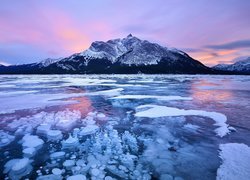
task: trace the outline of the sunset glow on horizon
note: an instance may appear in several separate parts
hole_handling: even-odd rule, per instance
[[[47,1],[35,1],[28,0],[24,1],[1,1],[0,12],[0,64],[19,64],[36,62],[49,57],[53,58],[64,57],[87,49],[93,41],[106,41],[110,39],[121,38],[125,37],[130,33],[141,39],[157,43],[163,46],[172,47],[182,50],[194,58],[209,66],[221,63],[232,63],[234,59],[243,56],[250,56],[250,25],[249,21],[250,13],[250,1],[246,0],[239,1],[235,0],[203,0],[197,1],[175,0],[166,0],[146,1],[141,0],[131,1],[98,0],[94,1],[69,1],[63,0]]]

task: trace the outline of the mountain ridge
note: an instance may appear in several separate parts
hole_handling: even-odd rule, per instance
[[[175,48],[164,47],[156,43],[152,43],[146,40],[142,40],[130,34],[127,37],[109,40],[105,42],[101,41],[94,41],[89,48],[80,53],[76,53],[65,58],[53,59],[49,58],[37,63],[8,66],[0,66],[0,74],[133,74],[137,73],[154,74],[167,74],[171,73],[176,74],[208,74],[225,73],[225,72],[210,68],[204,65],[200,62],[194,59],[184,52]]]
[[[244,74],[250,74],[250,57],[247,57],[238,61],[233,64],[219,64],[212,67],[213,69],[218,70],[233,72]]]

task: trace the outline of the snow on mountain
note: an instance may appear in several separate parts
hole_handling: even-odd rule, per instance
[[[156,64],[164,57],[170,57],[168,58],[178,59],[172,53],[178,53],[182,55],[187,56],[184,52],[174,48],[169,48],[163,47],[155,43],[151,43],[145,40],[141,40],[136,37],[129,34],[128,36],[122,39],[118,39],[110,40],[106,42],[98,41],[92,43],[89,49],[79,54],[88,58],[86,59],[106,58],[113,63],[119,61],[124,64],[128,64],[129,65],[134,64],[138,65],[143,64],[147,65]]]
[[[37,64],[41,67],[46,67],[50,65],[63,59],[64,58],[51,59],[53,58],[49,58],[45,59],[37,63],[35,64]]]
[[[219,70],[230,71],[245,73],[250,74],[250,57],[248,57],[244,59],[237,62],[233,64],[219,64],[213,67],[213,69]]]

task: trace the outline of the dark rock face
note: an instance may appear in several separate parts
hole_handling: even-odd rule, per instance
[[[210,69],[198,61],[193,59],[185,53],[177,49],[171,48],[163,47],[155,43],[152,43],[148,41],[138,39],[130,34],[126,37],[122,39],[118,39],[110,40],[106,42],[98,41],[92,43],[90,48],[80,53],[74,54],[66,58],[54,59],[47,59],[37,63],[12,66],[0,66],[0,73],[3,74],[132,74],[136,73],[155,74],[165,74],[169,73],[184,74],[201,74],[216,73],[219,71]]]

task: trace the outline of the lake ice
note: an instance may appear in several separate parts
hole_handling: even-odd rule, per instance
[[[0,165],[1,177],[5,179],[79,179],[146,179],[178,180],[185,179],[250,179],[250,138],[250,76],[172,75],[0,75]]]

